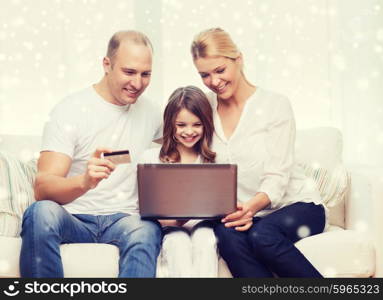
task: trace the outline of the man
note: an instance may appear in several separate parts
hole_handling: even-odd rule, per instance
[[[129,150],[133,161],[155,139],[159,138],[161,118],[160,110],[147,99],[140,97],[150,82],[152,63],[152,47],[149,40],[144,34],[134,31],[125,31],[114,34],[109,43],[107,54],[103,60],[104,76],[100,82],[63,100],[52,111],[49,122],[45,125],[35,185],[35,197],[37,201],[28,208],[23,217],[20,267],[21,277],[63,277],[63,268],[60,253],[60,243],[104,243],[116,245],[120,252],[119,277],[155,277],[156,261],[160,249],[161,237],[161,229],[158,223],[142,220],[138,214],[135,163],[115,166],[111,161],[104,159],[102,154],[114,150]]]

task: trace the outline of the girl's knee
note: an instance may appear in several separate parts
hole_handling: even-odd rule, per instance
[[[202,244],[208,246],[215,246],[217,242],[217,240],[213,229],[208,227],[201,227],[196,229],[195,230],[191,237],[193,244]]]
[[[186,232],[182,231],[174,231],[164,235],[163,240],[163,247],[170,248],[175,247],[179,248],[180,247],[187,247],[188,244],[190,244],[190,237]]]

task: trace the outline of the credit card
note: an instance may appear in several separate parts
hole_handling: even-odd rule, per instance
[[[123,150],[119,151],[114,151],[110,153],[103,153],[103,156],[104,158],[109,160],[115,164],[121,164],[130,163],[131,161],[129,150]]]

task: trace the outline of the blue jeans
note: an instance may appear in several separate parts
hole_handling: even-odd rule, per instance
[[[69,243],[103,243],[118,246],[120,255],[119,266],[119,277],[154,277],[156,273],[156,263],[160,248],[162,237],[161,228],[158,222],[141,220],[140,215],[130,215],[123,213],[96,216],[84,214],[70,214],[60,205],[53,201],[46,200],[33,203],[24,213],[21,236],[22,242],[20,261],[20,272],[22,277],[38,278],[43,277],[51,277],[62,278],[64,273],[60,252],[60,244]]]
[[[216,235],[218,239],[218,246],[220,254],[226,262],[231,272],[234,277],[273,277],[274,274],[280,277],[323,277],[299,250],[293,245],[304,236],[314,235],[323,232],[325,224],[325,214],[323,206],[310,203],[298,202],[280,209],[262,218],[257,217],[253,219],[253,224],[248,231],[243,232],[237,231],[232,228],[227,228],[221,223],[217,223],[214,229]]]

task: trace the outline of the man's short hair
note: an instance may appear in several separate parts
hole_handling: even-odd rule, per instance
[[[141,32],[132,30],[127,30],[129,31],[120,31],[115,33],[111,38],[108,44],[108,47],[106,56],[111,60],[113,65],[113,59],[122,41],[129,41],[139,45],[143,45],[149,47],[153,52],[153,47],[149,39],[146,35]]]

